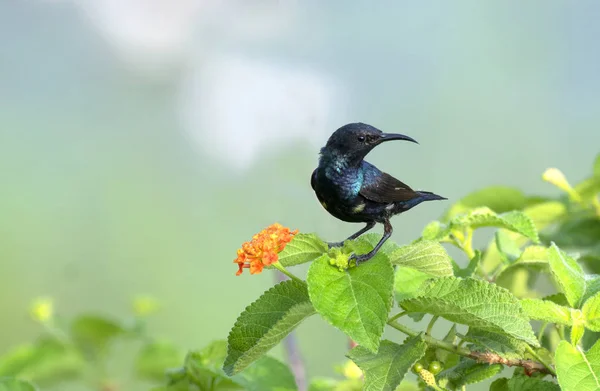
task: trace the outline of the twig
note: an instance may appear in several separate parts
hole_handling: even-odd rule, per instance
[[[306,391],[307,387],[306,372],[304,363],[301,354],[299,350],[295,332],[292,331],[284,340],[283,342],[286,354],[299,391]],[[287,277],[299,279],[292,274],[283,272],[285,270],[282,266],[282,269],[276,268],[283,273],[276,273],[276,277],[277,281],[285,281]]]
[[[490,352],[484,352],[472,351],[467,348],[455,345],[451,343],[434,338],[429,335],[420,333],[411,329],[393,320],[387,322],[390,326],[410,336],[416,336],[421,335],[421,337],[427,344],[480,362],[484,362],[490,364],[494,364],[498,363],[507,366],[519,366],[524,368],[526,373],[530,375],[536,372],[544,374],[549,374],[556,376],[554,369],[549,365],[537,361],[521,359],[509,359],[502,357],[496,353]]]

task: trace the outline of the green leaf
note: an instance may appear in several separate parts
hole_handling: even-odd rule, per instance
[[[548,201],[525,208],[524,213],[531,219],[538,230],[539,231],[557,222],[565,216],[567,212],[566,206],[562,202],[554,201]]]
[[[597,293],[585,302],[582,308],[583,315],[585,327],[593,331],[600,332],[600,293]]]
[[[594,176],[599,177],[600,177],[600,154],[598,154],[595,160],[593,168],[593,172]]]
[[[462,358],[458,366],[445,370],[438,375],[438,379],[445,379],[439,382],[442,384],[449,383],[452,388],[456,388],[479,382],[494,376],[502,371],[503,366],[499,364],[494,364],[490,365],[486,363],[478,363],[474,360]]]
[[[402,247],[392,252],[389,257],[392,264],[412,268],[436,277],[449,276],[453,274],[451,259],[444,248],[438,242],[432,241],[420,241],[413,244]]]
[[[338,381],[334,379],[326,378],[315,378],[311,380],[308,391],[335,391],[337,384],[338,386]]]
[[[190,389],[200,388],[200,390],[209,389],[214,386],[218,391],[243,390],[242,386],[226,375],[222,368],[227,352],[227,342],[219,340],[211,343],[200,351],[191,351],[186,357],[183,372],[184,384],[186,379],[198,387]],[[182,383],[176,379],[181,379],[182,375],[180,371],[168,371],[168,376],[172,382],[178,386]]]
[[[570,338],[571,344],[575,345],[579,344],[580,341],[584,335],[585,331],[584,325],[580,324],[576,324],[571,327]]]
[[[547,300],[531,299],[522,299],[521,304],[526,314],[531,319],[572,326],[571,310],[570,308],[564,307]]]
[[[559,229],[555,231],[548,237],[543,239],[547,241],[554,241],[556,245],[565,248],[569,247],[584,248],[596,246],[598,244],[600,236],[600,219],[594,216],[570,219],[559,226]]]
[[[539,240],[537,230],[531,219],[524,213],[520,211],[515,211],[509,212],[499,215],[487,207],[483,207],[472,210],[465,214],[457,216],[450,221],[450,229],[463,228],[468,228],[493,227],[502,228],[519,233],[537,243]]]
[[[511,262],[511,263],[515,261],[521,256],[522,252],[519,245],[513,239],[513,235],[510,235],[510,233],[504,230],[498,230],[495,235],[496,246],[501,253],[507,261]]]
[[[328,245],[314,234],[309,234],[298,233],[294,237],[286,246],[283,251],[279,255],[279,261],[284,267],[292,266],[312,261],[328,251]]]
[[[423,286],[424,282],[432,278],[429,274],[411,268],[398,266],[395,275],[394,285],[395,297],[398,302],[417,296],[421,287]]]
[[[166,370],[175,367],[180,366],[183,361],[184,356],[177,347],[170,343],[158,341],[154,341],[146,344],[142,347],[137,356],[135,362],[135,368],[138,376],[142,378],[159,381],[164,380]]]
[[[491,186],[471,193],[463,198],[457,203],[453,205],[444,217],[444,221],[447,221],[458,215],[466,212],[474,208],[486,206],[497,213],[501,213],[521,209],[526,206],[526,197],[519,189],[503,186]]]
[[[585,276],[586,282],[586,289],[583,297],[582,298],[581,302],[584,303],[591,297],[595,295],[600,292],[600,276],[594,275],[587,275]]]
[[[0,391],[35,391],[38,389],[30,383],[24,381],[9,377],[0,378]]]
[[[590,203],[597,195],[600,191],[600,177],[595,176],[586,179],[574,187],[575,190],[580,197],[582,201]]]
[[[556,370],[559,385],[563,391],[600,391],[600,341],[596,342],[594,346],[585,353],[581,347],[575,347],[564,340],[559,343],[555,353]]]
[[[297,388],[294,376],[288,366],[278,360],[268,356],[264,356],[243,371],[232,378],[235,382],[243,387],[247,391],[296,391]]]
[[[96,357],[105,353],[108,348],[109,343],[116,338],[124,335],[127,331],[118,323],[110,319],[93,315],[82,315],[73,320],[70,331],[72,337],[75,342],[82,350],[85,354]]]
[[[257,300],[245,309],[238,318],[228,336],[228,353],[224,365],[225,372],[229,375],[237,373],[264,354],[277,344],[301,322],[316,312],[309,299],[306,284],[292,280],[287,280],[273,287],[267,291]]]
[[[358,365],[365,372],[365,382],[364,391],[394,391],[399,385],[408,371],[425,353],[427,346],[420,337],[408,338],[401,346],[397,344],[387,340],[382,341],[378,352],[374,354],[369,350],[360,345],[356,347],[349,352],[348,357]]]
[[[580,265],[574,260],[552,243],[551,247],[548,250],[548,258],[551,271],[554,276],[556,281],[561,288],[571,306],[575,308],[579,308],[581,298],[583,297],[586,287],[585,277]]]
[[[505,358],[517,358],[521,357],[525,351],[527,343],[506,335],[493,333],[473,327],[470,327],[464,339],[488,351],[491,351]]]
[[[8,353],[0,359],[0,376],[17,376],[22,377],[41,383],[45,386],[50,386],[59,382],[79,376],[83,371],[85,363],[83,359],[76,349],[71,345],[52,337],[44,336],[33,344],[20,347]]]
[[[320,315],[334,326],[341,330],[360,345],[374,352],[377,351],[392,302],[394,278],[393,268],[387,256],[378,252],[374,257],[359,266],[342,271],[330,265],[328,256],[323,256],[312,263],[309,270],[307,278],[309,294],[314,307]]]
[[[559,386],[555,383],[543,380],[538,377],[521,376],[515,375],[511,379],[501,378],[494,381],[490,386],[490,391],[561,391]]]
[[[489,332],[504,333],[535,346],[539,346],[528,319],[519,302],[510,292],[493,284],[484,281],[471,278],[463,279],[452,277],[443,277],[431,282],[423,288],[420,296],[400,303],[402,307],[411,312],[424,312],[443,317],[450,321],[476,327]]]
[[[530,287],[535,282],[536,272],[544,271],[548,269],[548,261],[547,248],[540,246],[530,246],[525,248],[520,257],[514,262],[500,272],[496,279],[496,284],[509,290],[517,297],[524,297],[530,294]]]
[[[482,254],[480,250],[475,250],[475,256],[470,260],[468,265],[464,269],[460,269],[456,263],[453,264],[454,273],[456,277],[461,277],[465,278],[473,276],[477,270],[479,263],[481,260]]]
[[[426,226],[422,232],[422,238],[425,240],[434,240],[438,241],[443,239],[449,235],[450,229],[445,225],[438,221],[433,221]]]
[[[435,349],[435,358],[442,363],[444,367],[449,367],[453,366],[457,364],[460,358],[461,357],[456,354],[443,349]],[[457,339],[456,330],[456,326],[454,323],[451,328],[443,339],[444,342],[447,342],[452,344],[456,344],[456,337]]]

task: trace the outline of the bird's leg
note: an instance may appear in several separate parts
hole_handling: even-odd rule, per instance
[[[353,254],[350,258],[350,260],[354,259],[357,266],[361,263],[365,262],[373,257],[379,250],[383,245],[388,238],[392,235],[393,228],[388,218],[384,222],[384,233],[382,237],[375,247],[368,253],[359,255]]]
[[[329,248],[335,247],[339,247],[343,246],[344,242],[349,240],[353,240],[357,238],[364,233],[372,229],[376,224],[375,222],[368,222],[366,226],[343,241],[339,242],[328,243]]]

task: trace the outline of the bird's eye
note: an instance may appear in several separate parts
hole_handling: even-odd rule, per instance
[[[360,142],[364,142],[365,140],[365,136],[361,135],[359,136],[358,137],[358,141]]]

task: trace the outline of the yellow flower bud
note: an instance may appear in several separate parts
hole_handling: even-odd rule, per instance
[[[159,305],[158,301],[151,297],[147,296],[137,296],[133,301],[132,305],[134,314],[141,317],[150,315],[158,311]]]
[[[30,314],[33,319],[38,322],[42,323],[46,323],[52,318],[54,310],[53,302],[52,298],[42,297],[35,299],[30,307]]]
[[[363,375],[362,371],[361,370],[354,362],[349,360],[350,361],[347,361],[343,368],[343,374],[346,378],[353,379],[360,379]]]
[[[572,187],[568,182],[565,176],[559,169],[555,168],[549,168],[544,172],[542,176],[543,180],[548,182],[554,185],[569,194],[570,198],[575,201],[580,201],[580,196]]]

